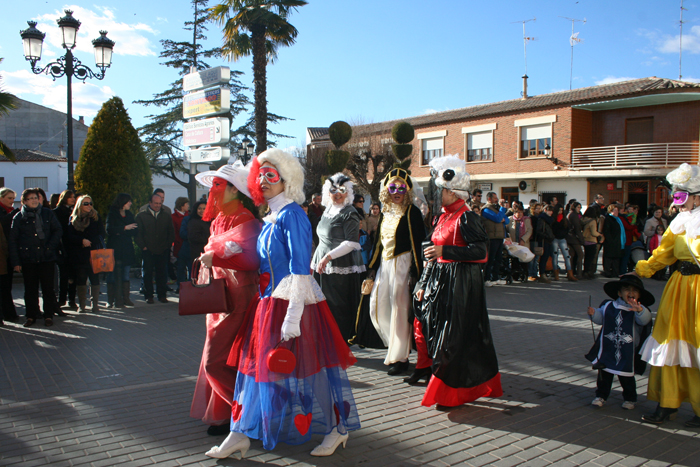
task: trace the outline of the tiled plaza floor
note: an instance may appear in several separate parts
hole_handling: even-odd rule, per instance
[[[255,439],[245,460],[210,460],[203,453],[224,438],[207,436],[204,424],[188,417],[204,336],[204,317],[178,317],[176,303],[148,305],[140,298],[135,309],[88,314],[72,313],[49,329],[38,323],[29,329],[12,322],[0,330],[0,466],[227,465],[326,465],[330,466],[451,465],[537,466],[541,465],[700,466],[700,430],[685,429],[683,422],[693,416],[689,406],[684,404],[677,419],[658,427],[640,423],[641,414],[652,411],[656,404],[646,400],[646,377],[638,378],[639,406],[633,411],[624,411],[618,382],[606,407],[594,408],[589,405],[594,396],[595,374],[583,357],[593,342],[591,326],[585,312],[590,294],[595,304],[603,300],[602,279],[577,283],[561,281],[550,286],[531,283],[489,288],[487,294],[493,334],[501,368],[504,395],[449,410],[422,407],[420,403],[424,387],[406,385],[401,378],[386,376],[382,351],[353,349],[359,361],[349,372],[363,428],[352,433],[345,449],[328,458],[314,458],[308,454],[320,439],[297,447],[281,444],[269,453]],[[664,282],[645,281],[659,300]],[[15,303],[21,305],[21,285],[14,286]]]

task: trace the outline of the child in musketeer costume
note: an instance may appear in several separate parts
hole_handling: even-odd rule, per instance
[[[249,438],[261,439],[264,449],[273,449],[279,441],[295,445],[309,441],[314,433],[326,435],[323,442],[310,453],[315,456],[330,456],[340,444],[346,445],[349,431],[360,429],[359,419],[346,371],[356,360],[340,333],[319,286],[310,274],[312,240],[311,225],[300,205],[304,200],[303,186],[304,174],[298,159],[280,149],[268,149],[253,160],[247,186],[256,204],[268,203],[270,210],[257,241],[257,252],[260,259],[260,294],[251,303],[252,310],[237,336],[229,356],[228,364],[238,369],[231,411],[231,433],[221,445],[214,447],[206,453],[210,457],[225,458],[240,450],[243,458],[250,445]],[[290,350],[296,365],[286,368],[271,365],[276,347]]]
[[[644,289],[642,281],[635,275],[624,275],[617,281],[604,284],[604,292],[614,300],[605,301],[599,308],[588,307],[588,314],[596,324],[603,325],[593,347],[586,357],[598,371],[596,397],[590,404],[602,408],[610,394],[614,376],[617,375],[623,391],[623,409],[634,410],[637,399],[636,384],[634,377],[635,371],[635,359],[638,375],[643,373],[645,365],[640,367],[641,360],[635,358],[638,348],[643,341],[642,337],[650,332],[651,314],[649,308],[655,301],[653,295]]]

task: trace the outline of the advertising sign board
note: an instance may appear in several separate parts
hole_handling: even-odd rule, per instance
[[[228,143],[230,136],[229,119],[218,117],[185,123],[183,127],[183,144],[187,146],[195,146]]]
[[[224,88],[219,87],[207,90],[200,91],[185,95],[183,98],[183,118],[187,119],[225,113],[230,112],[230,90]]]
[[[230,71],[229,67],[222,67],[220,66],[185,75],[183,79],[183,91],[188,92],[229,83],[230,79]]]

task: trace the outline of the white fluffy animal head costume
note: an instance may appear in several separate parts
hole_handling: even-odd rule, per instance
[[[436,186],[453,191],[458,198],[466,200],[469,200],[470,176],[466,169],[466,162],[456,155],[447,155],[445,156],[432,159],[429,164],[431,168],[431,176],[434,177]]]
[[[304,171],[298,159],[292,155],[279,149],[273,148],[265,151],[254,158],[252,164],[248,178],[248,187],[252,198],[256,205],[262,205],[265,201],[259,183],[259,169],[266,161],[274,165],[279,173],[285,188],[284,189],[285,196],[289,199],[301,205],[305,200],[305,196],[303,191],[304,179]]]
[[[353,183],[349,177],[341,172],[333,175],[327,178],[323,186],[322,193],[322,203],[326,208],[330,208],[334,203],[331,197],[330,191],[331,187],[340,188],[341,186],[345,187],[347,195],[342,206],[346,206],[351,204],[354,198]]]

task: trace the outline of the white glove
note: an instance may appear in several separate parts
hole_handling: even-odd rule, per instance
[[[224,253],[223,257],[228,258],[243,251],[239,244],[235,242],[231,241],[226,241],[225,244]]]
[[[331,259],[336,259],[340,257],[344,256],[356,250],[359,251],[361,250],[361,245],[357,242],[351,242],[346,240],[342,242],[339,246],[332,250],[329,254],[331,257]]]
[[[304,308],[304,302],[294,302],[290,301],[288,306],[286,315],[282,324],[281,330],[282,338],[285,341],[301,336],[300,323]]]

